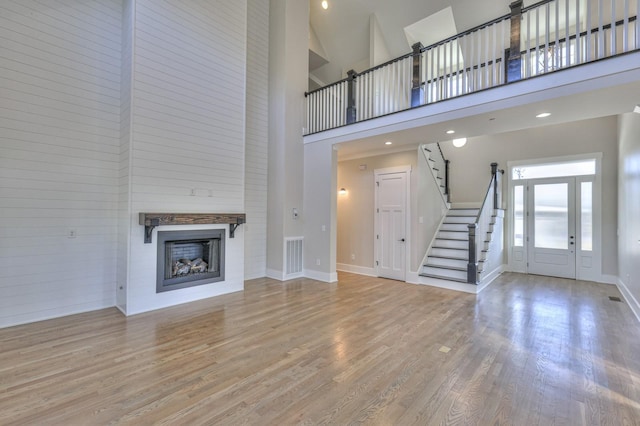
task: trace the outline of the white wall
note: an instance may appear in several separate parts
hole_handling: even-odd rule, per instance
[[[107,0],[96,2],[37,2],[33,0],[0,2],[0,295],[0,327],[112,306],[115,301],[120,109],[121,24],[122,5],[120,0]],[[75,232],[75,238],[67,238],[70,231]]]
[[[417,162],[417,150],[402,152],[339,162],[337,173],[337,188],[347,188],[348,194],[337,196],[337,261],[338,265],[346,265],[354,270],[361,267],[363,272],[373,273],[374,263],[374,226],[375,190],[374,169],[410,165],[412,169],[411,176],[411,222],[407,224],[410,230],[417,230],[417,181],[418,177]],[[418,264],[425,253],[418,253],[419,238],[412,238],[410,247],[411,265],[412,270],[416,270]],[[359,165],[366,165],[366,170],[360,171]],[[415,236],[416,232],[411,231],[411,235]],[[355,259],[350,258],[354,255]]]
[[[304,176],[303,168],[304,152],[302,140],[302,131],[304,124],[304,95],[308,82],[308,27],[309,3],[296,0],[271,0],[270,12],[269,53],[269,113],[268,204],[267,275],[276,278],[283,279],[283,249],[285,237],[298,237],[304,234],[303,188]],[[295,220],[292,215],[292,208],[298,209],[299,217]]]
[[[619,141],[618,184],[618,219],[619,223],[618,236],[618,248],[619,284],[622,292],[640,321],[640,166],[640,114],[629,113],[619,117],[618,123]]]
[[[441,143],[445,157],[451,161],[450,171],[451,181],[450,185],[452,203],[480,202],[486,192],[491,177],[490,170],[490,162],[498,162],[500,168],[506,169],[507,161],[523,160],[599,152],[603,152],[602,167],[602,233],[603,245],[602,274],[617,276],[617,240],[616,236],[617,220],[617,124],[616,117],[604,117],[604,118],[580,121],[566,124],[549,126],[482,137],[470,138],[463,148],[454,148],[451,143]]]
[[[217,283],[156,294],[156,228],[152,244],[143,244],[144,227],[138,224],[138,212],[189,212],[232,213],[244,211],[245,178],[244,159],[246,62],[247,58],[246,1],[228,2],[208,2],[169,0],[160,3],[150,0],[136,0],[134,34],[132,106],[131,173],[131,195],[129,278],[127,288],[127,315],[242,289],[244,277],[244,229],[239,226],[234,239],[229,239],[227,226],[225,281]],[[161,227],[162,231],[175,229],[178,227]]]
[[[336,239],[337,225],[336,221],[337,153],[329,143],[319,143],[304,145],[304,190],[305,196],[303,205],[304,209],[304,276],[326,282],[337,282],[336,267]]]
[[[263,0],[248,0],[247,47],[247,90],[245,164],[245,212],[247,216],[247,224],[243,225],[245,233],[245,279],[264,277],[266,273],[267,222],[268,164],[268,76],[269,54],[269,3]]]

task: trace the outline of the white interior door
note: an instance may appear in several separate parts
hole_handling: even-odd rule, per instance
[[[571,177],[529,180],[528,188],[528,251],[528,272],[534,274],[570,278],[576,278],[576,245],[575,178]]]
[[[406,224],[407,182],[407,172],[376,174],[376,192],[377,196],[376,217],[376,260],[378,276],[404,281],[406,273],[406,247],[407,243]]]

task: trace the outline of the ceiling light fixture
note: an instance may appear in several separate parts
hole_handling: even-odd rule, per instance
[[[459,139],[454,139],[452,142],[454,146],[455,147],[459,148],[463,146],[467,143],[467,138],[457,138]]]
[[[447,129],[446,134],[453,134],[456,132],[453,130],[448,130]]]
[[[385,141],[385,145],[392,145],[392,142],[391,141],[387,141],[386,143]]]
[[[327,0],[323,0],[321,3],[323,9],[327,10],[328,8],[328,2]]]
[[[550,116],[552,114],[548,112],[543,112],[545,113],[541,113],[537,115],[536,114],[536,118],[545,118]]]

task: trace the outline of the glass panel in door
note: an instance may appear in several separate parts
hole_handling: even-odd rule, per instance
[[[529,180],[528,202],[530,215],[528,221],[531,234],[528,247],[528,273],[569,278],[575,278],[575,266],[576,262],[575,245],[575,177],[543,179]]]

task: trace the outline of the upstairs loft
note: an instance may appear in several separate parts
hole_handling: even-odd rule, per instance
[[[374,136],[383,132],[409,130],[432,124],[434,132],[421,133],[421,143],[441,140],[449,122],[472,116],[477,117],[473,132],[490,133],[498,120],[502,132],[531,125],[518,122],[518,117],[535,116],[537,104],[554,105],[563,114],[553,117],[557,121],[570,121],[629,112],[639,100],[636,95],[640,90],[640,26],[637,22],[638,0],[545,0],[524,9],[520,0],[511,4],[511,13],[429,46],[413,45],[413,52],[360,73],[350,71],[348,78],[305,94],[306,104],[305,144],[328,139],[336,143]]]

